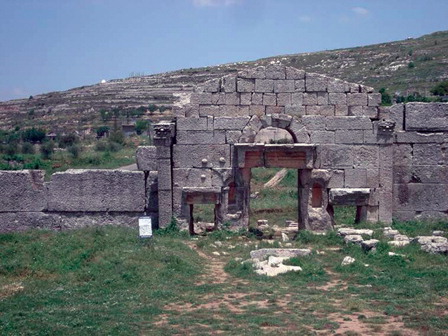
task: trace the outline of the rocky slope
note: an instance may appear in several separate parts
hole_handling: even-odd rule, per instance
[[[377,90],[385,86],[390,92],[405,95],[417,92],[423,95],[429,95],[429,91],[437,82],[448,79],[448,31],[430,34],[414,39],[346,49],[272,57],[250,62],[228,64],[219,66],[184,70],[147,76],[113,80],[104,83],[76,88],[66,91],[46,93],[25,99],[0,102],[0,129],[8,129],[15,126],[27,127],[32,126],[39,126],[56,133],[88,129],[93,126],[103,124],[99,113],[101,109],[110,110],[117,108],[121,110],[129,110],[154,104],[168,107],[190,92],[196,84],[251,66],[276,62],[313,72],[320,73],[373,87]],[[167,111],[162,114],[146,114],[152,119],[169,118],[171,112]]]

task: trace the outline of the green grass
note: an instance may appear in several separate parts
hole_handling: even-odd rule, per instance
[[[334,333],[344,321],[357,321],[370,331],[392,332],[388,326],[391,317],[403,321],[402,333],[406,335],[408,327],[428,335],[444,335],[448,329],[448,316],[444,313],[448,308],[448,267],[447,256],[427,254],[414,245],[401,248],[391,248],[383,239],[375,253],[366,253],[358,246],[345,244],[334,232],[321,237],[302,231],[292,243],[294,247],[309,247],[314,251],[310,256],[290,259],[287,264],[302,266],[303,271],[289,273],[273,278],[255,275],[250,265],[241,263],[236,257],[247,259],[251,249],[280,246],[280,241],[272,245],[246,234],[228,233],[224,231],[193,239],[175,232],[155,235],[152,241],[139,241],[136,228],[105,227],[61,232],[34,231],[0,235],[0,334],[5,335],[136,335],[162,335],[183,334],[206,335],[220,331],[227,335],[270,335],[274,333],[289,335],[312,335],[319,331],[329,335]],[[340,264],[346,254],[355,257],[356,263],[342,268]],[[402,230],[410,230],[417,223],[393,223]],[[389,251],[401,253],[407,257],[389,256]],[[188,246],[196,245],[200,255]],[[442,223],[436,228],[445,227],[446,223]],[[213,255],[217,250],[221,256]]]

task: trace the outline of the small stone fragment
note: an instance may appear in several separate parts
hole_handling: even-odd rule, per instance
[[[344,238],[345,243],[351,243],[360,244],[363,240],[362,236],[360,235],[346,235]]]
[[[354,263],[356,259],[349,256],[346,256],[343,260],[341,264],[343,266],[344,266]]]

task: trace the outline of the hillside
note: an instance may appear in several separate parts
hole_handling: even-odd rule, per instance
[[[254,61],[193,69],[186,69],[162,74],[113,80],[103,83],[71,89],[66,91],[47,93],[24,99],[0,102],[0,129],[7,129],[14,127],[40,126],[45,128],[50,132],[84,131],[105,123],[101,119],[100,110],[110,110],[115,109],[131,111],[138,108],[142,110],[150,104],[171,107],[183,94],[190,93],[195,84],[255,65],[262,65],[272,62],[277,62],[305,70],[371,86],[378,90],[384,86],[390,92],[406,95],[418,92],[423,95],[429,95],[429,91],[437,82],[448,79],[448,30],[423,36],[419,38],[360,47],[319,52],[277,56]],[[169,110],[161,114],[146,112],[148,118],[155,120],[171,116]]]

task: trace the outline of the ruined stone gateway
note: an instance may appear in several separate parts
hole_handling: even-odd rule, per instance
[[[271,65],[237,73],[207,82],[194,90],[189,103],[176,107],[172,122],[155,124],[154,146],[140,147],[137,152],[137,161],[140,172],[98,171],[72,171],[54,174],[51,181],[44,184],[42,176],[34,172],[0,172],[0,211],[20,227],[25,212],[30,227],[43,225],[43,217],[54,227],[117,223],[135,226],[138,216],[145,212],[153,216],[160,227],[166,226],[173,217],[191,226],[195,204],[214,204],[216,225],[227,223],[240,228],[248,225],[251,169],[255,167],[276,167],[298,169],[298,220],[300,229],[329,230],[333,225],[333,205],[353,205],[357,207],[357,220],[390,223],[393,217],[402,220],[433,218],[448,218],[448,104],[411,103],[380,108],[381,96],[368,87],[279,65]],[[294,143],[274,144],[257,143],[258,135],[267,127],[282,129],[289,133]],[[5,197],[17,183],[25,190],[11,206]],[[88,177],[105,186],[101,194],[83,182]],[[27,198],[31,191],[40,193],[38,206]],[[20,182],[10,184],[11,174],[22,175]],[[2,230],[12,229],[14,224],[2,222]]]

